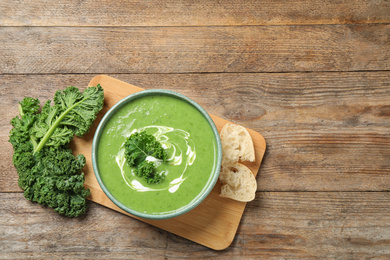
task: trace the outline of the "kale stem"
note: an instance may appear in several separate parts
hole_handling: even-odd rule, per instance
[[[38,152],[44,147],[46,143],[50,138],[53,133],[60,123],[62,121],[69,111],[70,111],[74,108],[76,104],[74,105],[63,112],[52,125],[41,140],[34,150],[34,155],[37,151]]]
[[[30,140],[33,145],[34,150],[35,150],[38,144],[37,143],[34,137],[32,136],[30,136]]]
[[[20,116],[22,117],[24,114],[21,104],[18,104],[18,108]]]

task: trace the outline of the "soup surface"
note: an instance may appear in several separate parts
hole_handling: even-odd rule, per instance
[[[97,149],[97,165],[101,180],[114,198],[124,205],[129,207],[138,212],[155,215],[175,212],[184,207],[197,198],[202,191],[212,179],[212,174],[217,163],[217,147],[214,135],[211,127],[207,121],[197,109],[185,101],[168,95],[151,95],[138,98],[126,104],[115,113],[105,125]],[[136,131],[145,131],[149,134],[153,134],[167,152],[169,158],[164,162],[155,158],[146,158],[153,162],[159,174],[164,174],[165,178],[162,182],[155,184],[148,184],[143,178],[136,175],[134,169],[127,164],[124,155],[124,144],[127,138]]]

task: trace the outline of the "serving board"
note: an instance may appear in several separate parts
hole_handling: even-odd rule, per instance
[[[91,129],[87,135],[81,138],[76,138],[72,141],[71,146],[75,154],[81,154],[85,155],[87,162],[84,170],[85,176],[85,186],[90,189],[91,193],[89,199],[97,203],[157,227],[216,250],[222,250],[228,247],[232,243],[238,228],[246,203],[220,197],[221,183],[218,181],[208,197],[199,205],[195,209],[180,216],[174,218],[163,220],[152,220],[139,218],[128,213],[122,210],[113,203],[105,194],[100,187],[97,181],[93,170],[91,157],[92,143],[93,137],[98,124],[104,115],[112,106],[125,97],[133,93],[143,90],[143,89],[111,77],[104,75],[100,75],[93,78],[88,86],[95,86],[100,83],[104,90],[105,101],[103,109],[98,115]],[[248,130],[252,137],[254,144],[256,156],[256,161],[251,163],[245,163],[256,176],[257,174],[266,148],[266,144],[262,135],[248,128]],[[216,116],[210,115],[216,125],[219,132],[228,121]]]

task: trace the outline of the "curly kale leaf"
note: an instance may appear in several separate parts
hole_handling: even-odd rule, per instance
[[[146,160],[148,156],[163,160],[165,162],[167,158],[167,153],[163,148],[160,142],[158,142],[154,136],[147,134],[145,131],[133,133],[125,142],[125,157],[129,165],[136,168],[136,172],[137,176],[143,177],[148,183],[159,183],[164,179],[164,175],[157,174],[153,163]]]
[[[66,126],[63,127],[55,121],[59,120],[58,119],[61,112],[59,107],[55,105],[51,107],[51,102],[52,101],[48,100],[43,107],[39,118],[31,130],[32,136],[37,140],[41,140],[42,145],[36,148],[37,151],[41,149],[41,147],[46,146],[59,146],[68,144],[72,139],[74,135],[74,132]]]
[[[57,91],[54,98],[54,101],[57,106],[61,107],[62,110],[68,111],[65,116],[61,122],[61,125],[66,126],[73,131],[76,136],[82,136],[88,131],[95,119],[97,114],[101,109],[103,105],[102,90],[101,86],[99,84],[97,88],[88,88],[82,93],[75,87],[70,87],[64,90],[64,92]]]
[[[25,143],[31,140],[30,131],[32,127],[36,121],[38,117],[37,112],[38,114],[40,100],[29,97],[25,97],[19,104],[18,107],[20,115],[15,117],[11,120],[11,124],[13,128],[10,132],[10,137],[9,142],[15,147]]]
[[[57,91],[54,98],[54,106],[49,99],[39,113],[39,100],[28,97],[23,99],[19,104],[19,115],[11,120],[12,128],[10,132],[9,141],[14,147],[13,163],[19,175],[18,184],[24,190],[24,194],[27,199],[52,208],[59,213],[71,217],[76,217],[85,213],[86,207],[86,198],[90,193],[84,186],[84,175],[82,171],[85,164],[85,158],[82,154],[75,157],[67,147],[74,135],[81,136],[87,132],[95,119],[97,114],[103,107],[104,96],[102,86],[87,88],[82,94],[76,87],[68,87],[63,92]]]
[[[84,135],[88,131],[96,117],[96,114],[102,109],[104,100],[103,91],[102,87],[99,85],[96,87],[87,88],[82,94],[78,88],[72,86],[65,89],[63,92],[57,91],[54,97],[54,106],[50,106],[50,101],[46,102],[42,109],[41,115],[38,121],[32,128],[32,134],[40,141],[34,151],[39,151],[44,146],[53,146],[57,147],[69,143],[72,139],[74,135],[80,136]]]
[[[90,191],[84,188],[84,174],[81,172],[86,162],[83,155],[74,156],[71,149],[45,147],[38,153],[30,157],[32,161],[28,172],[18,166],[24,166],[23,161],[19,161],[16,165],[19,175],[20,184],[24,189],[24,195],[27,199],[52,208],[59,213],[69,217],[76,217],[85,213],[87,208],[86,197],[90,195]]]
[[[22,113],[25,114],[29,114],[33,115],[37,113],[38,113],[40,106],[39,108],[40,101],[37,99],[29,97],[26,97],[19,103],[22,110],[23,111],[21,114],[22,116]]]
[[[160,183],[165,177],[166,176],[161,174],[156,173],[156,170],[154,165],[152,162],[144,161],[137,166],[136,171],[136,175],[145,179],[147,183]]]

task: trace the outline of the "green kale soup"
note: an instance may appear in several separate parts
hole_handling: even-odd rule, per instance
[[[108,191],[118,202],[131,209],[142,214],[159,215],[176,212],[184,208],[199,197],[213,180],[213,173],[217,166],[217,142],[212,128],[206,118],[191,104],[174,96],[153,94],[139,97],[123,105],[106,123],[101,133],[100,139],[97,145],[97,166],[101,180]],[[166,152],[168,158],[164,161],[148,156],[147,160],[153,163],[158,174],[164,177],[160,183],[149,183],[143,178],[135,175],[135,169],[126,162],[124,145],[127,138],[135,132],[145,132],[155,137],[159,141]]]

